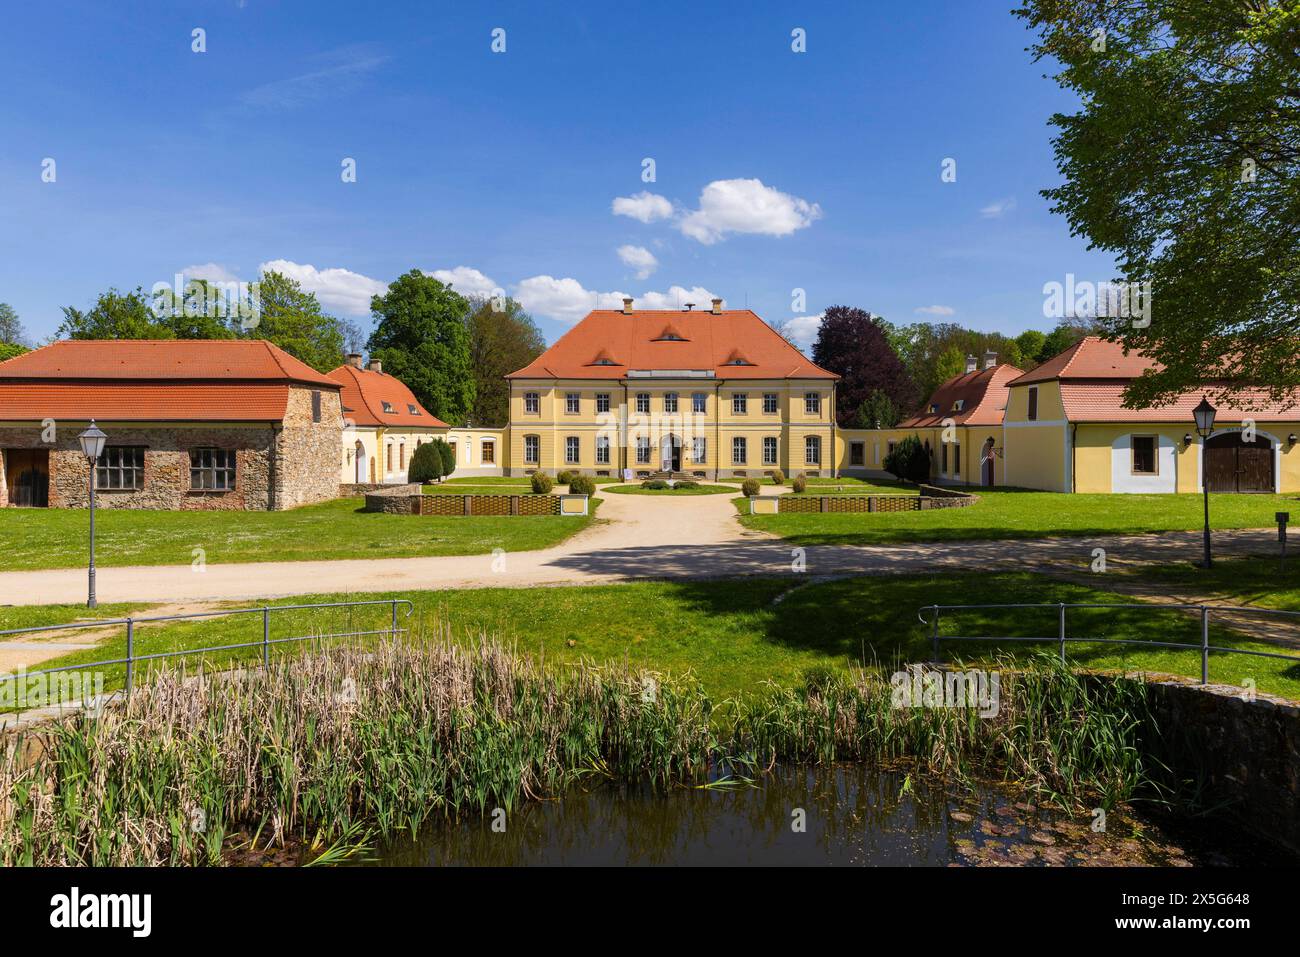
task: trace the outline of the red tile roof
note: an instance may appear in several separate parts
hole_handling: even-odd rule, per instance
[[[1129,381],[1159,365],[1138,352],[1125,354],[1122,344],[1094,337],[1086,337],[1057,356],[1010,383],[1016,386],[1059,380],[1065,414],[1068,421],[1120,422],[1185,422],[1190,427],[1193,420],[1192,411],[1206,392],[1215,393],[1219,387],[1213,383],[1184,393],[1168,405],[1143,409],[1129,409],[1122,406],[1122,395]],[[1252,418],[1261,421],[1300,420],[1300,398],[1279,402],[1270,399],[1266,389],[1246,389],[1222,399],[1211,398],[1221,420],[1230,421]]]
[[[962,374],[944,382],[928,400],[919,414],[899,423],[898,428],[938,427],[949,417],[958,425],[1001,425],[1008,395],[1007,383],[1022,375],[1022,371],[1013,366],[1001,364],[992,368]],[[953,411],[957,401],[962,401],[962,411]],[[937,412],[930,412],[931,406],[937,406]]]
[[[1085,337],[1069,348],[1014,381],[1010,385],[1022,385],[1058,379],[1131,379],[1140,375],[1155,364],[1140,353],[1133,352],[1126,355],[1122,344],[1094,337]]]
[[[18,356],[0,364],[0,378],[166,380],[267,380],[337,387],[337,383],[265,340],[63,340]]]
[[[617,310],[594,310],[529,365],[511,374],[506,378],[619,379],[641,370],[708,372],[720,379],[808,378],[833,380],[837,376],[811,362],[751,310],[725,310],[716,315],[709,311],[635,310],[629,315]],[[669,331],[680,340],[663,338]],[[746,364],[733,364],[738,358]]]
[[[358,368],[348,363],[331,371],[328,376],[342,387],[343,416],[357,425],[427,428],[447,428],[448,424],[430,414],[400,380],[386,373]],[[391,412],[384,410],[385,401],[390,406]],[[419,411],[413,413],[411,407]]]
[[[269,343],[259,340],[64,340],[0,363],[0,421],[26,421],[53,418],[111,421],[277,421],[284,419],[291,383],[338,389],[340,385]]]

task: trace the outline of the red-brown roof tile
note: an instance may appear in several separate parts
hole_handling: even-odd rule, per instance
[[[1010,383],[1012,385],[1022,385],[1058,379],[1134,379],[1156,363],[1138,352],[1125,353],[1123,344],[1094,337],[1085,337],[1061,353]]]
[[[447,428],[448,424],[430,414],[418,401],[403,382],[389,374],[345,364],[331,371],[328,377],[342,387],[343,416],[357,425],[368,426],[430,428]],[[392,411],[385,411],[384,403],[388,403]]]
[[[617,310],[594,310],[529,365],[511,374],[506,378],[619,379],[641,370],[710,372],[717,378],[734,379],[793,378],[836,379],[834,374],[812,363],[751,310],[725,310],[716,315],[709,311],[635,310],[629,315]],[[593,360],[604,349],[619,365],[596,365]],[[682,341],[665,340],[660,335],[670,326]],[[747,360],[747,365],[726,364],[735,352]]]
[[[158,381],[199,380],[265,380],[337,387],[337,383],[265,340],[62,340],[18,356],[0,364],[0,379],[154,380]]]
[[[175,421],[270,422],[284,420],[290,386],[263,382],[187,383],[64,380],[39,382],[11,380],[0,382],[0,421],[81,420],[95,419],[101,422],[124,421]]]
[[[949,417],[958,425],[998,425],[1002,423],[1008,395],[1007,383],[1023,374],[1017,367],[1001,364],[992,368],[963,374],[948,380],[939,386],[917,415],[899,423],[898,428],[938,427]],[[959,401],[963,402],[961,411],[954,411],[954,405]],[[931,406],[937,406],[937,412],[930,412]]]
[[[1169,405],[1142,409],[1130,409],[1122,407],[1122,395],[1127,382],[1062,382],[1061,392],[1066,418],[1070,421],[1127,422],[1182,422],[1192,429],[1193,411],[1203,394],[1208,394],[1217,411],[1216,420],[1240,422],[1244,417],[1260,421],[1300,421],[1300,400],[1277,402],[1270,399],[1266,389],[1249,389],[1221,399],[1213,398],[1214,388],[1185,392]]]

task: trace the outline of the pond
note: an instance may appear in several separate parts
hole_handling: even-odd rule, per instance
[[[855,763],[811,768],[778,768],[753,787],[660,790],[638,785],[603,785],[570,791],[562,799],[530,803],[513,811],[495,831],[491,814],[427,829],[417,841],[380,850],[368,863],[396,866],[644,865],[854,865],[863,866],[1038,865],[1144,865],[1183,866],[1285,863],[1268,857],[1277,853],[1203,826],[1194,841],[1184,842],[1151,821],[1111,813],[1104,831],[1093,829],[1094,815],[1069,816],[1050,813],[988,785],[969,791]]]

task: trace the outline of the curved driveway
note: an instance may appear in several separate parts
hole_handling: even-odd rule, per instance
[[[494,586],[511,587],[604,583],[646,578],[691,578],[803,575],[820,577],[944,570],[993,570],[1059,563],[1085,568],[1096,545],[1105,545],[1109,562],[1187,560],[1197,554],[1199,532],[1178,532],[1155,535],[916,543],[873,546],[828,545],[794,549],[774,537],[742,528],[727,494],[675,497],[606,494],[599,512],[600,520],[558,546],[536,551],[490,555],[261,563],[210,564],[200,573],[188,565],[99,568],[96,591],[101,602],[252,600],[318,593],[353,593]],[[83,568],[0,573],[0,604],[29,605],[83,602],[87,576]],[[1270,539],[1267,531],[1216,532],[1216,551],[1221,554],[1264,548]]]

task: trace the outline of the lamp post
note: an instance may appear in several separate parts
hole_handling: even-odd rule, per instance
[[[90,523],[88,583],[89,587],[87,608],[97,608],[95,589],[95,511],[96,463],[102,453],[107,436],[103,431],[98,428],[92,418],[89,428],[78,436],[82,451],[89,463],[89,505]]]
[[[1201,465],[1204,507],[1204,555],[1202,567],[1208,569],[1212,567],[1208,498],[1207,441],[1213,429],[1216,410],[1204,396],[1193,412],[1197,431],[1202,439],[1201,447],[1202,451]]]

